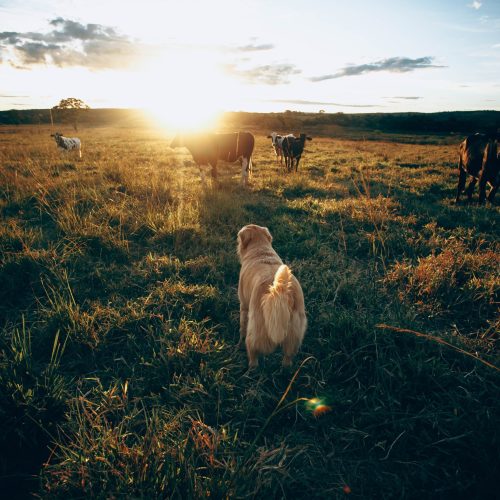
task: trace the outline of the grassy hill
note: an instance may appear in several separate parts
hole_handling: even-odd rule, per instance
[[[32,493],[51,498],[109,497],[156,498],[494,498],[498,486],[500,434],[499,321],[499,207],[455,204],[457,141],[395,142],[386,134],[382,142],[318,137],[308,144],[299,173],[287,175],[277,166],[267,138],[267,122],[256,136],[254,177],[248,190],[239,186],[239,166],[221,164],[219,182],[204,190],[187,150],[169,150],[169,134],[129,123],[127,127],[82,127],[83,159],[58,153],[46,125],[0,127],[0,327],[0,489],[11,498]],[[279,351],[267,357],[256,371],[247,372],[246,354],[236,349],[239,333],[237,231],[248,222],[268,226],[274,238],[274,247],[298,277],[304,290],[309,325],[303,347],[291,370],[282,370]],[[329,407],[316,412],[318,401]]]

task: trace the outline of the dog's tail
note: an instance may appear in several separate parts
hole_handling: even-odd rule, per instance
[[[283,264],[278,269],[274,277],[273,283],[270,287],[268,293],[263,296],[261,304],[262,304],[264,320],[270,339],[276,344],[282,343],[286,336],[288,331],[291,315],[292,297],[290,293],[292,282],[292,275],[291,270],[287,266]]]

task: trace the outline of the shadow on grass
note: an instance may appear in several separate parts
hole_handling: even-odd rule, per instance
[[[69,410],[63,425],[70,438],[51,460],[49,485],[61,496],[82,495],[82,479],[94,493],[166,496],[167,490],[194,493],[221,492],[221,496],[316,497],[342,496],[342,484],[349,484],[359,497],[376,498],[382,490],[387,497],[399,498],[411,491],[413,496],[439,491],[443,496],[489,489],[494,483],[498,406],[493,375],[458,354],[415,338],[378,333],[373,326],[378,322],[414,325],[411,312],[379,283],[389,260],[413,248],[406,238],[415,238],[430,219],[444,215],[439,193],[426,192],[421,198],[383,183],[370,183],[371,201],[362,195],[337,197],[335,191],[307,185],[306,181],[284,186],[281,191],[241,189],[230,178],[214,189],[192,194],[200,216],[194,223],[134,239],[134,250],[124,259],[103,256],[102,242],[88,245],[54,265],[67,268],[71,294],[56,283],[58,301],[34,294],[43,306],[35,317],[33,333],[50,339],[54,329],[71,333],[61,367],[67,375],[77,377],[81,404],[87,405],[86,411]],[[279,354],[269,356],[259,371],[246,375],[246,355],[235,351],[238,323],[236,234],[248,222],[268,226],[274,237],[274,248],[292,268],[304,287],[309,327],[298,363],[310,354],[316,358],[301,369],[286,398],[287,407],[273,414],[294,373],[278,372]],[[320,417],[312,415],[301,399],[324,398],[332,409]],[[159,466],[154,475],[137,466],[157,458]],[[28,436],[39,425],[27,420],[26,428],[14,428]],[[113,474],[117,462],[127,465],[129,475]],[[11,398],[13,388],[2,380],[2,389]],[[451,207],[445,217],[453,221],[453,213],[463,209]],[[145,416],[134,420],[139,407]],[[418,222],[406,221],[412,215]]]

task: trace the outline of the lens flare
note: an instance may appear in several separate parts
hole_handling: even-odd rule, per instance
[[[331,411],[331,407],[330,407],[327,405],[319,405],[314,409],[313,414],[313,416],[317,418]]]
[[[318,418],[323,415],[331,411],[331,407],[325,403],[323,399],[319,398],[312,398],[306,401],[306,405],[307,409],[311,412],[314,417]]]

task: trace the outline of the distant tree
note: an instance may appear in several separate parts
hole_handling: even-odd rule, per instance
[[[320,109],[319,112],[320,114],[324,114],[325,112],[325,110],[324,109]]]
[[[81,117],[82,113],[91,108],[82,100],[77,98],[69,97],[71,98],[62,99],[59,104],[53,107],[51,111],[55,112],[56,116],[59,116],[62,122],[66,122],[72,124],[75,131],[79,130],[78,129],[78,122]]]

